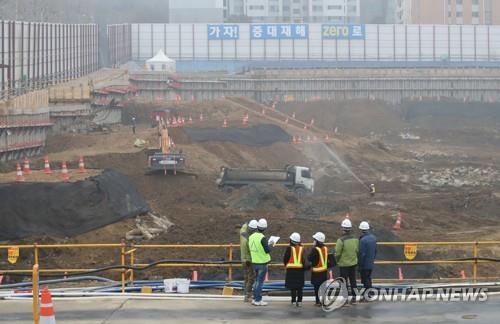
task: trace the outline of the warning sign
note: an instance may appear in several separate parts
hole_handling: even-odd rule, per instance
[[[404,249],[404,254],[407,260],[410,261],[414,260],[417,254],[417,245],[415,244],[405,244]]]
[[[14,264],[17,262],[19,255],[19,247],[9,247],[8,250],[8,262],[12,264]]]

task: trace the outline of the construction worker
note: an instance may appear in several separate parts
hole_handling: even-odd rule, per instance
[[[249,302],[251,297],[252,292],[252,288],[254,281],[254,272],[252,267],[251,258],[248,241],[249,237],[253,232],[257,230],[257,220],[252,220],[247,223],[243,224],[240,230],[240,257],[242,265],[242,269],[244,278],[244,302]]]
[[[133,115],[131,119],[132,125],[133,134],[136,134],[136,117],[134,116]]]
[[[371,276],[377,252],[377,242],[376,238],[370,231],[370,226],[368,222],[364,221],[360,223],[359,228],[362,232],[359,242],[358,268],[360,275],[362,284],[366,290],[372,288],[372,281]],[[370,297],[365,293],[363,298]]]
[[[268,264],[271,260],[270,252],[270,248],[267,240],[263,233],[267,228],[267,221],[262,218],[258,222],[256,231],[249,236],[249,246],[253,268],[255,275],[255,281],[253,287],[253,298],[252,305],[259,306],[267,306],[269,303],[262,301],[262,289],[265,278],[268,271]]]
[[[358,262],[359,240],[351,234],[352,224],[349,219],[344,219],[341,224],[343,235],[337,240],[335,258],[340,270],[340,276],[346,281],[346,285],[350,285],[352,297],[351,303],[354,304],[356,301],[356,291],[357,287],[356,280],[356,267]]]
[[[328,248],[324,244],[326,239],[325,234],[321,232],[317,232],[312,236],[314,240],[314,247],[310,252],[308,256],[308,260],[311,264],[311,284],[313,285],[315,294],[315,306],[322,306],[321,301],[319,295],[319,290],[321,285],[327,280],[328,258]]]
[[[375,191],[375,186],[374,184],[370,184],[369,190],[371,198],[372,197],[376,196],[375,195],[376,189]]]
[[[292,306],[301,307],[302,305],[303,293],[305,269],[304,249],[301,245],[301,238],[300,234],[295,232],[290,235],[290,246],[286,250],[283,258],[283,262],[286,268],[285,285],[286,288],[290,289],[291,293],[291,302]]]

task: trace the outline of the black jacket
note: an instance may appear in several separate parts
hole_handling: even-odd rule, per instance
[[[301,261],[303,265],[303,269],[294,269],[292,268],[286,269],[285,283],[285,287],[289,289],[300,289],[304,287],[305,265],[305,249]],[[283,257],[283,263],[286,267],[291,255],[291,246],[286,248],[285,253]]]

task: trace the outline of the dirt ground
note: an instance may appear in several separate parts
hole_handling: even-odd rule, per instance
[[[114,168],[128,176],[156,214],[167,218],[174,224],[168,231],[145,243],[238,243],[237,229],[243,222],[253,218],[267,217],[270,225],[268,232],[286,239],[293,231],[299,231],[307,242],[315,231],[324,231],[329,241],[336,240],[340,234],[339,224],[348,212],[356,227],[362,219],[369,221],[381,241],[463,241],[500,239],[500,220],[498,216],[500,205],[500,149],[500,117],[497,106],[466,107],[457,103],[406,103],[398,106],[371,101],[289,103],[278,104],[276,110],[305,122],[314,119],[314,125],[332,136],[334,142],[301,144],[277,143],[269,146],[255,147],[226,142],[193,142],[181,128],[172,129],[171,134],[179,149],[186,153],[188,170],[197,175],[145,175],[146,157],[142,148],[132,146],[136,138],[147,140],[146,146],[156,146],[156,130],[150,127],[149,113],[152,109],[169,108],[178,116],[192,116],[194,123],[185,127],[221,127],[225,117],[231,127],[243,127],[240,120],[246,112],[227,101],[221,100],[215,102],[174,104],[170,107],[149,107],[139,104],[128,107],[126,113],[138,116],[139,125],[135,136],[129,126],[115,127],[109,134],[67,135],[50,138],[45,152],[55,161],[77,161],[79,155],[85,155],[87,167],[93,169]],[[316,190],[312,196],[300,199],[281,187],[249,187],[226,193],[218,189],[215,183],[220,166],[263,168],[280,168],[287,164],[311,165],[316,182]],[[83,243],[117,243],[136,225],[136,220],[131,219],[73,238],[66,238],[64,242]],[[118,252],[104,251],[96,253],[66,253],[64,258],[51,258],[50,265],[69,266],[77,263],[94,266],[107,259],[106,265],[118,262]],[[141,252],[138,261],[145,263],[164,258],[226,259],[226,254],[196,250],[163,252],[149,250]],[[451,250],[444,247],[433,253],[444,258],[471,256],[470,248]],[[439,275],[458,277],[457,268],[440,268]],[[257,114],[250,114],[250,124],[273,121]],[[399,211],[402,216],[402,231],[391,231]],[[41,236],[26,241],[56,242],[62,239]],[[376,197],[370,197],[366,186],[373,182],[377,189]],[[498,254],[497,249],[485,249],[484,254]],[[482,275],[498,273],[493,266]],[[479,114],[471,116],[466,109],[477,109]],[[285,128],[292,136],[296,129]],[[52,251],[50,255],[57,256],[60,251]],[[200,113],[204,115],[203,123],[199,121]],[[206,271],[216,276],[217,271]]]

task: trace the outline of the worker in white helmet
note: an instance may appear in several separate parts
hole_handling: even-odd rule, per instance
[[[240,259],[242,264],[242,268],[244,279],[244,283],[243,287],[244,291],[244,302],[249,302],[251,298],[252,291],[252,287],[254,282],[254,272],[252,266],[251,258],[248,241],[250,236],[253,232],[257,230],[257,226],[258,222],[255,220],[251,220],[241,226],[239,234],[240,234]]]
[[[376,192],[375,186],[374,184],[370,184],[369,188],[370,196],[373,197],[375,196],[375,192]]]
[[[317,232],[312,236],[314,240],[314,247],[310,252],[308,256],[308,260],[311,265],[311,284],[313,285],[315,294],[315,306],[322,306],[321,301],[319,295],[319,291],[320,287],[327,279],[327,274],[329,265],[328,262],[328,249],[325,245],[325,241],[326,239],[325,234],[321,232]]]
[[[303,293],[303,289],[305,281],[304,277],[305,275],[305,266],[304,249],[301,244],[301,238],[300,234],[295,232],[290,235],[290,246],[285,251],[283,262],[286,268],[285,287],[291,290],[291,302],[293,306],[300,307],[302,306]]]
[[[336,242],[336,249],[335,258],[340,270],[340,277],[344,278],[346,285],[350,285],[352,297],[351,302],[353,305],[356,301],[356,291],[357,287],[356,280],[356,267],[358,263],[359,241],[357,238],[352,235],[352,222],[347,218],[342,221],[341,226],[343,234]]]
[[[371,276],[374,266],[374,262],[376,257],[377,251],[377,240],[375,236],[370,232],[370,226],[368,222],[364,221],[360,223],[359,228],[362,233],[359,239],[358,271],[359,271],[362,283],[366,291],[369,293],[371,292],[368,290],[372,288],[372,280]],[[365,292],[364,298],[369,297]]]
[[[253,298],[252,305],[257,306],[267,306],[269,303],[262,301],[262,290],[265,277],[268,271],[268,264],[271,260],[270,251],[270,247],[266,238],[263,233],[267,229],[268,225],[266,220],[262,218],[257,222],[257,230],[249,236],[249,247],[252,261],[252,265],[255,276],[255,281],[253,287]]]

